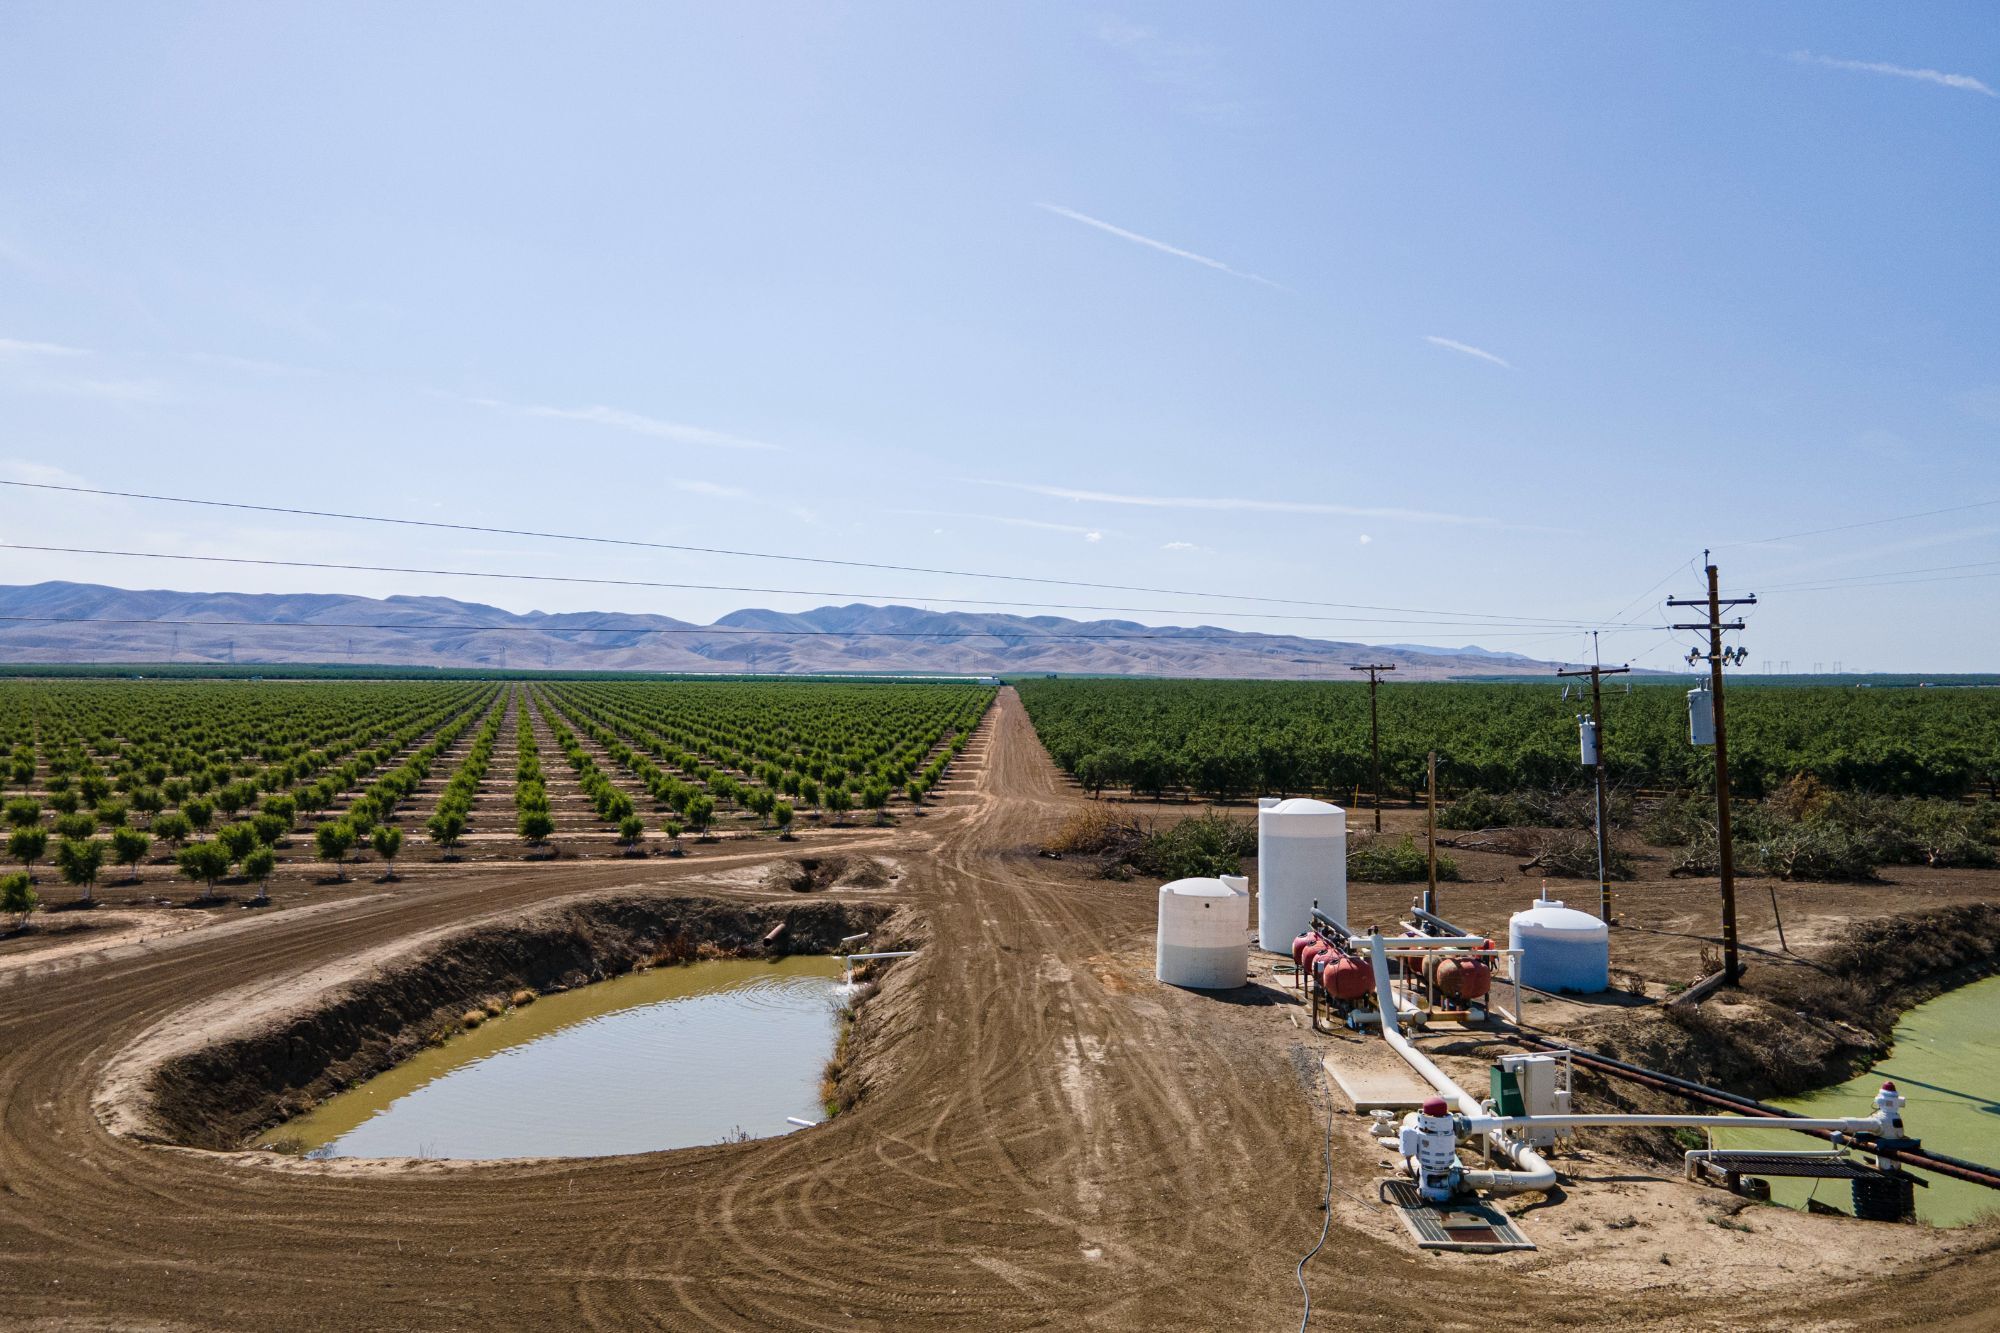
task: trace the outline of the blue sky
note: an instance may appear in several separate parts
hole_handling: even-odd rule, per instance
[[[1585,622],[1661,623],[1657,598],[1694,593],[1699,550],[1714,545],[1728,586],[1765,594],[1744,638],[1752,667],[1990,670],[2000,666],[2000,493],[1999,8],[1989,5],[607,5],[11,5],[0,19],[0,477],[1232,595],[1148,596],[275,518],[17,491],[0,493],[5,542],[797,589],[816,595],[621,588],[0,551],[0,582],[63,577],[133,586],[447,594],[523,609],[625,608],[706,620],[735,606],[980,599],[1150,608],[1125,618],[1579,655]],[[1619,628],[1605,655],[1669,667],[1680,649],[1667,631]],[[1248,595],[1443,612],[1275,608]]]

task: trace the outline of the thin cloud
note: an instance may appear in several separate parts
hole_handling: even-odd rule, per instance
[[[621,409],[600,405],[574,408],[521,404],[486,398],[473,398],[468,400],[477,405],[538,418],[583,422],[681,444],[763,451],[778,451],[780,446],[699,426],[660,419]]]
[[[0,355],[15,356],[46,356],[67,357],[92,355],[90,350],[46,342],[0,338]]]
[[[675,489],[687,493],[714,498],[729,499],[747,498],[748,492],[741,488],[698,479],[675,479],[670,483]]]
[[[1105,232],[1116,237],[1201,265],[1232,276],[1286,292],[1293,292],[1291,288],[1257,274],[1236,268],[1221,261],[1118,226],[1058,204],[1038,202],[1035,206],[1053,214]]]
[[[1487,361],[1491,363],[1510,370],[1514,369],[1511,363],[1497,355],[1481,348],[1456,340],[1434,335],[1426,335],[1425,340],[1433,345]]]
[[[1100,541],[1105,534],[1103,529],[1020,517],[922,509],[891,509],[884,511],[889,514],[986,522],[1077,535],[1091,542]]]
[[[1891,76],[1924,82],[1961,91],[1973,92],[1990,97],[2000,96],[1991,86],[1976,77],[1933,69],[1900,66],[1891,63],[1845,59],[1800,50],[1792,52],[1789,57],[1795,63],[1811,64],[1834,69]]]
[[[1212,548],[1188,541],[1177,540],[1164,543],[1160,549],[1167,551],[1200,553],[1205,554],[1213,554]]]
[[[1463,525],[1482,525],[1496,522],[1490,518],[1399,508],[1363,507],[1324,502],[1287,501],[1218,496],[1172,497],[1109,493],[1054,486],[981,479],[980,484],[1073,501],[1150,508],[1213,511],[1310,514],[1376,518]]]

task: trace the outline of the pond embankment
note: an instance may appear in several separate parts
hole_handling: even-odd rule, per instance
[[[891,916],[887,905],[838,901],[756,903],[636,894],[569,903],[527,916],[443,936],[311,997],[292,1010],[197,1044],[183,1040],[158,1063],[142,1069],[136,1133],[144,1137],[209,1149],[238,1149],[261,1131],[303,1113],[330,1095],[380,1073],[460,1027],[465,1012],[524,989],[539,993],[566,990],[644,967],[720,958],[832,952],[843,937],[876,930]]]

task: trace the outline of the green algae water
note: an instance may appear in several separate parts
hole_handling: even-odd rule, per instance
[[[265,1141],[302,1143],[312,1158],[421,1157],[470,1159],[627,1154],[787,1133],[791,1116],[819,1121],[818,1084],[837,1035],[841,964],[833,957],[794,956],[775,961],[723,960],[638,972],[543,998],[464,1032],[341,1094],[265,1136]]]
[[[1872,1099],[1883,1081],[1893,1081],[1908,1101],[1903,1113],[1908,1132],[1934,1151],[1991,1165],[2000,1160],[2000,1004],[2000,976],[1973,983],[1910,1010],[1895,1027],[1892,1054],[1866,1073],[1844,1084],[1773,1103],[1806,1116],[1870,1115]],[[1918,1218],[1941,1226],[1962,1225],[1985,1213],[2000,1212],[2000,1191],[1922,1172],[1913,1173],[1932,1183],[1914,1190]],[[1851,1213],[1849,1182],[1775,1178],[1770,1181],[1773,1202],[1803,1208],[1809,1197]],[[1792,1134],[1727,1132],[1716,1134],[1716,1147],[1796,1150],[1827,1146]]]

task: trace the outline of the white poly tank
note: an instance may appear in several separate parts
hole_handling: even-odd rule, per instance
[[[1523,950],[1516,963],[1522,984],[1551,993],[1595,994],[1608,989],[1609,930],[1602,920],[1583,911],[1567,908],[1562,902],[1540,898],[1530,908],[1516,913],[1510,918],[1509,948]]]
[[[1260,799],[1258,838],[1258,943],[1263,950],[1289,955],[1293,939],[1310,927],[1313,902],[1334,921],[1347,922],[1346,812],[1336,805],[1310,798]]]
[[[1165,884],[1159,891],[1156,975],[1164,983],[1192,989],[1223,989],[1243,986],[1248,980],[1249,881],[1237,875],[1219,878],[1188,878]]]

